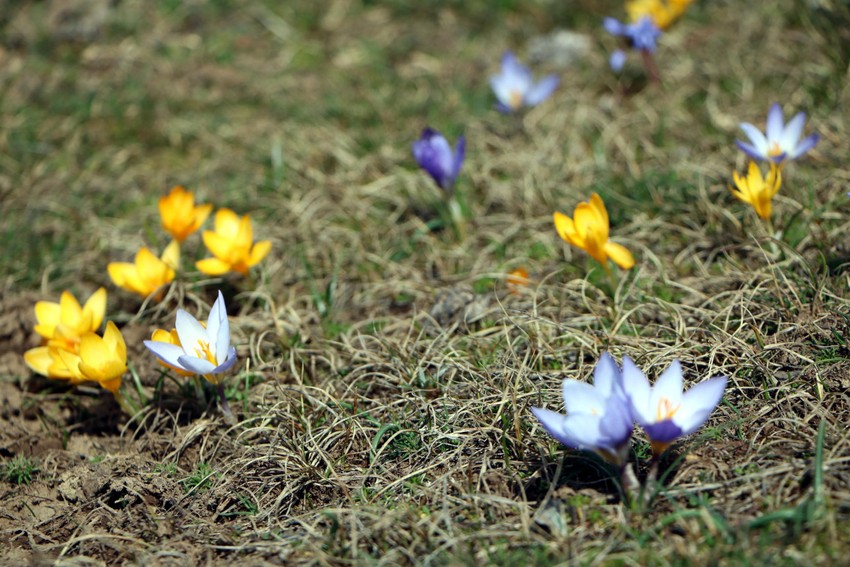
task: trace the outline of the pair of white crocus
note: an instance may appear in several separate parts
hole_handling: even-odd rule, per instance
[[[575,449],[595,451],[606,460],[621,467],[627,463],[631,436],[636,422],[644,429],[651,442],[654,456],[658,456],[674,441],[694,432],[702,426],[721,399],[727,380],[724,376],[713,377],[683,393],[683,381],[680,363],[676,359],[661,375],[652,388],[646,377],[629,357],[624,357],[621,370],[609,353],[603,353],[595,368],[593,385],[573,379],[563,380],[563,393],[566,415],[542,408],[531,409],[547,432],[564,445]]]

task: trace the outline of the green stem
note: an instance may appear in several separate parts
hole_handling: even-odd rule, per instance
[[[139,410],[127,399],[121,394],[120,390],[116,390],[113,394],[116,401],[119,405],[123,411],[131,417],[137,414]]]
[[[192,379],[194,384],[195,394],[197,402],[201,405],[204,405],[206,401],[206,395],[205,397],[202,381],[200,376],[196,375],[192,375]]]
[[[449,211],[449,215],[459,241],[463,241],[465,239],[466,231],[466,224],[462,209],[455,195],[450,196],[447,204]]]
[[[601,264],[607,276],[610,288],[609,290],[609,294],[612,300],[615,298],[618,282],[617,277],[607,261]]]

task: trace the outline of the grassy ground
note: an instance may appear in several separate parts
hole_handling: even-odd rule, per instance
[[[174,565],[216,564],[649,565],[830,565],[850,553],[850,378],[848,286],[848,16],[840,2],[698,2],[663,39],[657,58],[664,85],[649,85],[634,58],[619,81],[606,67],[614,41],[599,29],[602,15],[623,15],[618,2],[429,2],[333,0],[87,1],[73,14],[61,2],[11,1],[0,7],[0,369],[3,562]],[[601,351],[633,357],[652,379],[678,357],[690,384],[720,373],[730,377],[727,393],[704,430],[671,451],[661,492],[645,510],[626,506],[600,459],[560,447],[535,423],[530,406],[561,410],[560,380],[588,377]],[[273,251],[249,280],[183,275],[163,304],[147,305],[108,284],[106,262],[129,260],[141,244],[164,247],[155,201],[176,183],[194,190],[202,201],[253,215],[256,236],[274,241]],[[106,393],[92,388],[73,389],[29,375],[20,355],[34,344],[32,304],[39,298],[56,300],[64,288],[84,297],[103,284],[110,288],[108,316],[122,326],[131,363],[152,402],[130,420]],[[140,343],[155,328],[170,325],[178,303],[204,315],[218,288],[227,295],[241,369],[228,377],[228,394],[241,422],[228,428],[214,405],[198,405],[187,386],[164,378]],[[728,189],[732,171],[746,164],[734,145],[742,120],[760,125],[774,100],[790,112],[804,109],[823,140],[809,156],[788,166],[774,212],[774,235]],[[532,39],[564,27],[588,34],[592,50],[567,69],[542,61],[534,70],[559,73],[562,84],[551,99],[519,118],[496,113],[487,82],[504,50],[513,49],[526,61]],[[568,213],[595,190],[607,201],[614,239],[629,246],[639,261],[614,290],[590,258],[559,240],[550,220],[554,209]],[[410,157],[410,144],[426,124],[469,141],[459,185],[472,213],[466,237],[459,239],[435,213],[440,196]],[[533,285],[511,294],[504,276],[519,265],[528,269]],[[196,237],[184,252],[186,267],[205,254]],[[639,436],[634,457],[644,463],[649,445]]]

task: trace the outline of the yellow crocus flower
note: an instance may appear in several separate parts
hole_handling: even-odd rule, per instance
[[[80,338],[79,349],[73,352],[54,346],[40,347],[26,351],[25,359],[29,367],[36,372],[49,378],[67,380],[72,384],[90,381],[98,382],[102,387],[116,394],[121,384],[121,379],[127,368],[126,344],[120,332],[112,321],[108,321],[102,338],[93,332],[86,332]]]
[[[609,241],[609,218],[604,203],[597,193],[593,193],[589,201],[580,203],[576,206],[573,219],[559,212],[554,212],[554,222],[556,230],[563,240],[575,246],[584,250],[607,269],[607,262],[609,258],[623,269],[629,269],[634,266],[635,260],[631,253],[622,245]]]
[[[245,215],[241,218],[232,210],[224,208],[218,210],[215,216],[215,231],[203,231],[202,236],[205,245],[214,257],[201,260],[196,263],[198,270],[208,275],[221,275],[231,271],[237,272],[244,275],[267,255],[271,248],[271,241],[253,242],[253,234],[251,222],[249,215]]]
[[[213,204],[199,205],[195,206],[193,193],[180,186],[174,186],[169,194],[160,198],[158,204],[163,228],[176,240],[181,243],[192,233],[199,229],[208,217],[213,209]]]
[[[628,0],[625,5],[625,9],[631,22],[637,22],[648,15],[657,28],[664,30],[668,28],[673,22],[683,15],[693,0]]]
[[[770,169],[766,177],[763,176],[761,170],[755,162],[751,161],[749,165],[747,177],[740,176],[736,171],[732,173],[736,188],[730,186],[731,193],[740,200],[751,205],[759,216],[765,220],[769,220],[772,212],[772,199],[778,191],[781,185],[781,170],[771,162]]]
[[[178,240],[173,240],[166,248],[159,259],[146,247],[142,247],[136,254],[134,263],[120,262],[109,263],[107,267],[111,279],[117,286],[138,294],[145,298],[155,293],[163,286],[173,281],[175,277],[175,269],[179,267],[180,250]]]
[[[86,333],[81,339],[79,355],[80,359],[78,367],[80,373],[85,379],[97,382],[105,389],[116,394],[121,384],[122,377],[127,369],[127,359],[126,346],[123,336],[112,321],[108,321],[103,336],[99,336],[94,333]]]
[[[34,330],[47,342],[51,342],[68,350],[74,350],[81,337],[84,333],[97,330],[103,321],[105,314],[107,294],[105,288],[100,288],[92,294],[82,307],[75,297],[68,291],[63,291],[59,302],[39,301],[35,304],[35,314],[37,321]]]

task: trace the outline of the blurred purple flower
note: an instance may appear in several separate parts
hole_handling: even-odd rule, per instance
[[[547,75],[535,84],[530,69],[519,63],[513,53],[509,51],[504,53],[501,62],[501,69],[499,74],[491,76],[490,85],[498,101],[496,106],[499,111],[507,113],[519,110],[523,106],[533,107],[542,102],[550,96],[558,85],[560,79],[554,75]]]
[[[743,123],[739,125],[751,142],[736,141],[739,148],[752,158],[771,161],[776,164],[780,164],[786,159],[793,160],[811,150],[819,141],[819,134],[813,134],[801,140],[802,133],[806,117],[805,113],[801,112],[797,114],[785,125],[783,111],[778,103],[774,103],[769,110],[766,125],[766,134],[762,133],[757,127],[750,123]]]
[[[652,53],[656,50],[658,38],[662,35],[662,31],[655,25],[650,17],[646,16],[634,23],[624,24],[614,18],[608,17],[604,19],[603,26],[611,35],[624,37],[635,50],[644,50]]]
[[[625,64],[627,55],[623,50],[617,49],[611,53],[609,60],[609,65],[611,69],[615,72],[620,72]]]
[[[623,388],[630,402],[633,414],[637,422],[642,426],[650,440],[654,455],[658,456],[675,440],[693,433],[703,425],[720,401],[727,381],[726,376],[716,376],[700,383],[683,393],[683,380],[680,362],[676,359],[660,376],[652,388],[646,377],[628,356],[623,358]]]
[[[634,23],[623,23],[612,17],[606,17],[603,21],[603,27],[611,34],[615,36],[624,37],[633,49],[651,54],[655,52],[658,38],[662,35],[662,30],[655,25],[650,17],[646,16]],[[626,56],[624,52],[618,49],[611,54],[609,64],[612,70],[616,72],[621,70],[625,62]]]
[[[623,388],[621,371],[609,353],[603,353],[593,372],[594,385],[572,379],[564,379],[562,388],[566,415],[545,409],[533,407],[532,411],[546,431],[561,443],[574,449],[595,451],[607,461],[622,467],[626,464],[634,420],[629,403]]]
[[[430,127],[425,127],[420,138],[412,144],[412,153],[419,166],[427,172],[435,181],[440,188],[447,192],[451,192],[456,179],[461,169],[465,155],[465,140],[464,136],[459,136],[455,150],[453,150],[444,136]]]

